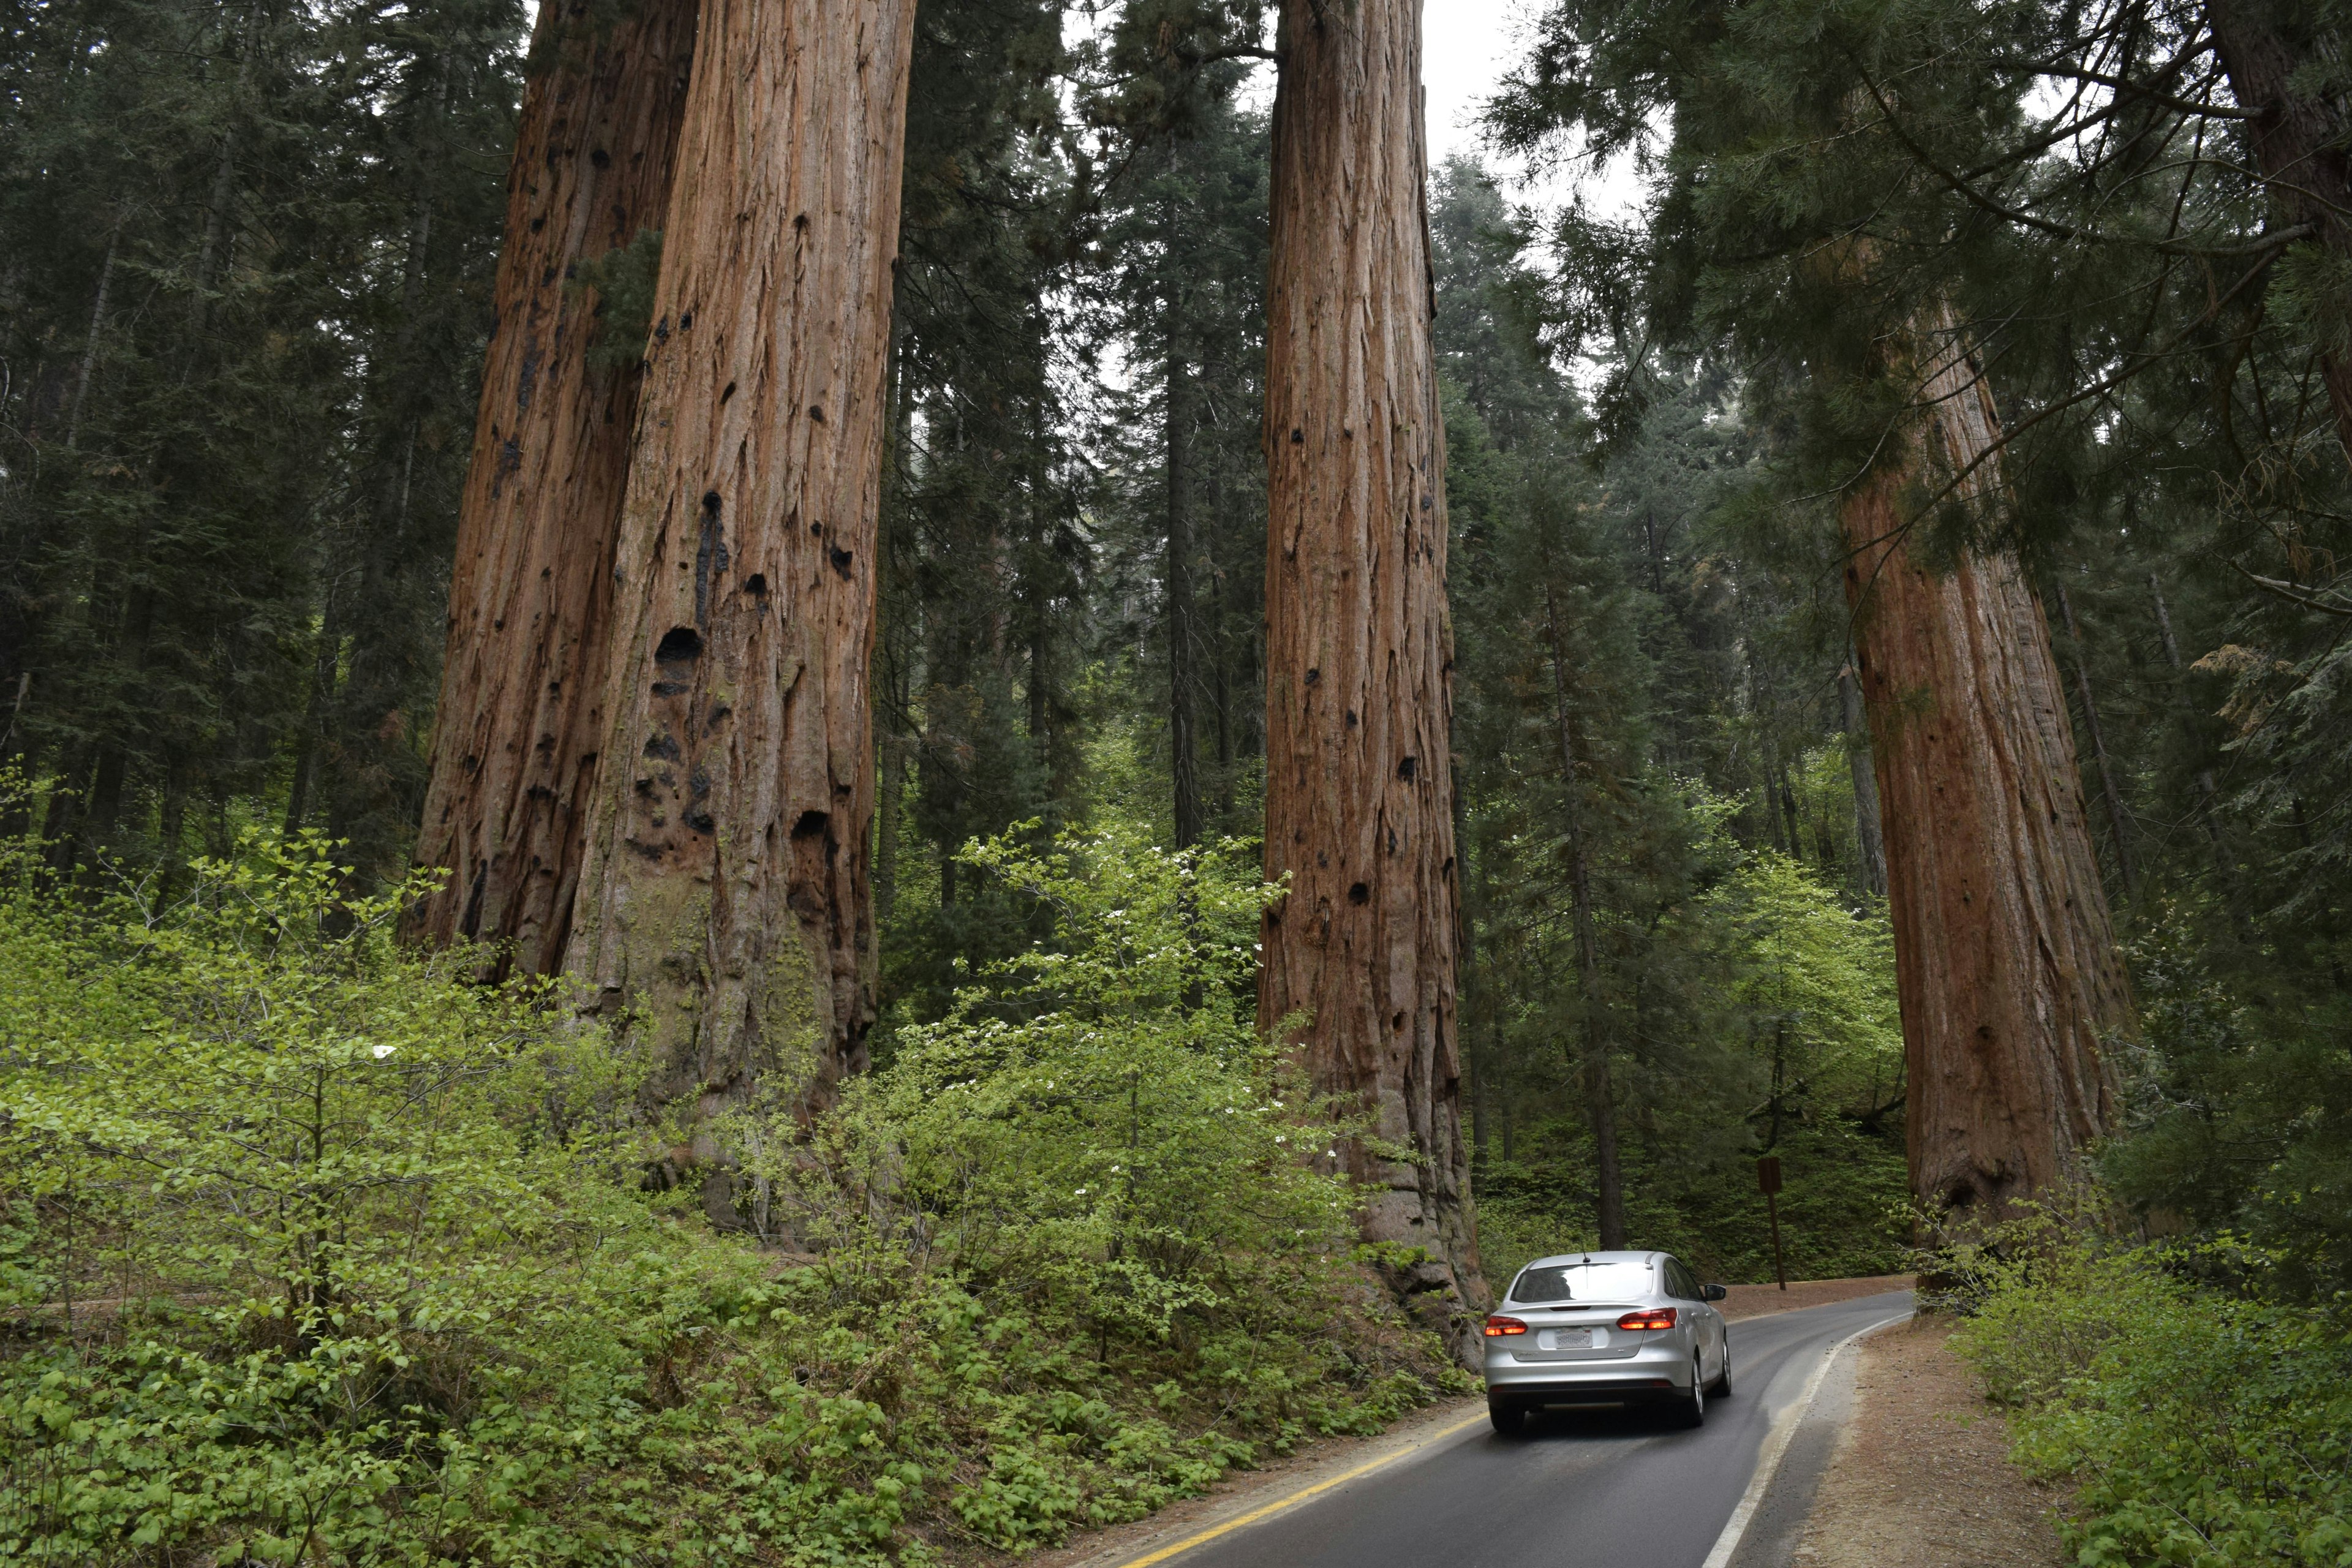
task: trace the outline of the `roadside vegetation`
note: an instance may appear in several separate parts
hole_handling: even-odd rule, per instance
[[[2137,955],[2149,1044],[2137,1067],[2133,1126],[2104,1152],[2101,1187],[1953,1245],[1930,1261],[1966,1318],[1956,1345],[1978,1366],[1991,1398],[2011,1407],[2015,1458],[2032,1472],[2073,1492],[2063,1531],[2085,1568],[2159,1563],[2201,1568],[2352,1563],[2352,1067],[2344,1057],[2342,1004],[2333,997],[2249,996],[2172,945],[2151,943]]]
[[[630,1058],[601,1022],[573,1023],[558,987],[474,985],[466,953],[400,947],[388,930],[404,889],[358,897],[319,840],[250,834],[164,905],[143,887],[97,899],[57,884],[21,841],[0,858],[0,1541],[10,1562],[925,1563],[1052,1542],[1074,1527],[1131,1518],[1316,1433],[1371,1430],[1461,1380],[1354,1259],[1349,1188],[1295,1155],[1334,1131],[1330,1116],[1286,1077],[1252,1026],[1247,981],[1261,889],[1239,852],[1162,853],[1116,829],[974,849],[969,866],[1034,901],[1047,934],[1029,952],[969,976],[946,1018],[900,1037],[895,1059],[798,1137],[751,1114],[734,1121],[745,1230],[716,1232],[684,1194],[646,1191]]]
[[[2074,1560],[2089,1568],[2150,1563],[2215,1568],[2352,1563],[2352,1344],[2340,1312],[2294,1301],[2275,1289],[2282,1260],[2240,1242],[2126,1245],[2094,1228],[2063,1229],[2045,1221],[2015,1226],[1997,1250],[1969,1253],[1961,1268],[1969,1313],[1955,1345],[1979,1370],[1993,1402],[2011,1407],[2012,1456],[2030,1471],[2072,1493],[2060,1526]]]

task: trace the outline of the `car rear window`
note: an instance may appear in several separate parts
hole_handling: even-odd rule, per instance
[[[1647,1263],[1610,1262],[1535,1266],[1523,1270],[1509,1291],[1509,1300],[1528,1304],[1571,1301],[1632,1301],[1647,1295],[1653,1288],[1653,1270]]]

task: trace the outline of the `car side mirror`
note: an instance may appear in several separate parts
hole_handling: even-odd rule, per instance
[[[1706,1284],[1702,1287],[1702,1294],[1705,1300],[1711,1302],[1725,1300],[1727,1296],[1727,1288],[1720,1284]]]

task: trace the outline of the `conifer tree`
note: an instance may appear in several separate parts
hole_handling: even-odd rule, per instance
[[[349,840],[363,878],[396,870],[414,816],[434,678],[431,635],[490,253],[481,222],[498,198],[483,161],[510,141],[519,13],[504,0],[443,0],[407,10],[148,0],[133,5],[44,7],[11,37],[0,153],[0,351],[9,368],[0,385],[0,544],[11,588],[0,615],[12,757],[55,782],[43,819],[56,859],[158,872],[150,888],[166,897],[190,853],[224,851],[250,816],[320,826]]]
[[[880,1005],[886,1020],[930,1018],[945,1011],[967,967],[1008,955],[1029,939],[1033,911],[958,857],[971,841],[1029,821],[1051,830],[1083,809],[1076,696],[1091,645],[1091,563],[1084,517],[1092,480],[1076,453],[1066,386],[1083,382],[1087,337],[1074,331],[1065,302],[1087,225],[1058,96],[1067,68],[1057,11],[1038,0],[1010,5],[957,0],[919,8],[913,48],[899,260],[896,274],[875,696],[878,766],[876,883],[885,960]]]
[[[541,64],[529,87],[511,163],[492,335],[457,531],[430,784],[415,848],[417,863],[450,873],[436,893],[409,913],[409,932],[433,941],[476,940],[499,944],[499,964],[547,974],[562,968],[582,866],[588,798],[604,728],[614,559],[629,465],[649,299],[691,59],[696,16],[692,0],[653,0],[614,22],[555,4],[541,8],[533,50]]]
[[[1916,557],[1909,506],[1938,474],[1967,474],[1969,499],[2001,504],[1997,425],[1983,373],[1946,319],[1916,328],[1888,372],[1916,391],[1918,412],[1897,429],[1894,452],[1840,503],[1860,675],[1872,727],[1908,1058],[1907,1141],[1916,1194],[1957,1211],[1993,1212],[2081,1176],[2089,1148],[2116,1124],[2118,1074],[2111,1053],[2133,1026],[2133,1009],[2093,847],[2065,700],[2042,607],[2014,553],[1999,548],[1930,565]]]
[[[719,0],[702,16],[680,135],[617,554],[605,720],[567,967],[609,1005],[637,1009],[656,1064],[648,1093],[681,1113],[688,1158],[709,1163],[708,1121],[765,1088],[784,1105],[822,1104],[839,1078],[864,1066],[874,1014],[874,933],[868,878],[873,805],[870,668],[892,256],[896,255],[913,7],[903,0],[797,0],[774,6]],[[730,1184],[716,1172],[703,1190],[714,1220],[731,1221]]]
[[[1836,495],[1861,683],[1870,721],[1909,1055],[1909,1152],[1915,1190],[1924,1200],[1989,1211],[2075,1173],[2113,1116],[2115,1076],[2105,1055],[2134,1021],[2082,802],[2079,773],[2046,625],[2015,551],[2024,505],[1969,321],[1948,303],[1975,264],[2008,260],[1991,240],[1941,206],[1955,190],[1912,178],[1926,133],[1958,142],[1970,157],[2011,136],[2021,107],[1989,40],[1958,75],[1916,73],[1936,39],[1899,20],[1877,28],[1848,17],[1853,47],[1831,51],[1731,29],[1713,12],[1626,19],[1556,10],[1536,70],[1517,75],[1500,114],[1523,146],[1573,122],[1612,148],[1648,137],[1651,111],[1672,113],[1675,179],[1645,246],[1619,251],[1621,272],[1588,278],[1589,312],[1637,311],[1694,347],[1730,346],[1796,398],[1790,489]],[[1797,99],[1765,90],[1750,47],[1782,52],[1812,86]],[[1766,801],[1777,840],[1799,853],[1780,757],[1769,757]],[[1589,227],[1568,237],[1596,258],[1610,242]],[[1827,168],[1798,153],[1827,138],[1838,148]],[[1819,516],[1790,497],[1782,515]]]
[[[1272,1028],[1307,1014],[1297,1046],[1318,1088],[1363,1104],[1393,1155],[1352,1142],[1333,1156],[1373,1188],[1360,1222],[1367,1239],[1417,1247],[1425,1260],[1394,1271],[1409,1300],[1460,1336],[1463,1311],[1483,1305],[1462,1131],[1454,940],[1458,895],[1451,799],[1453,635],[1445,600],[1444,445],[1430,331],[1433,306],[1421,111],[1419,5],[1411,0],[1372,0],[1346,10],[1298,2],[1284,6],[1273,136],[1265,442],[1268,468],[1266,876],[1287,889],[1265,919],[1258,1016]]]

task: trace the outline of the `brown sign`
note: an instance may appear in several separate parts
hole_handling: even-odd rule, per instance
[[[1766,1155],[1757,1162],[1757,1174],[1759,1192],[1767,1195],[1777,1194],[1782,1187],[1780,1161],[1777,1155]]]

